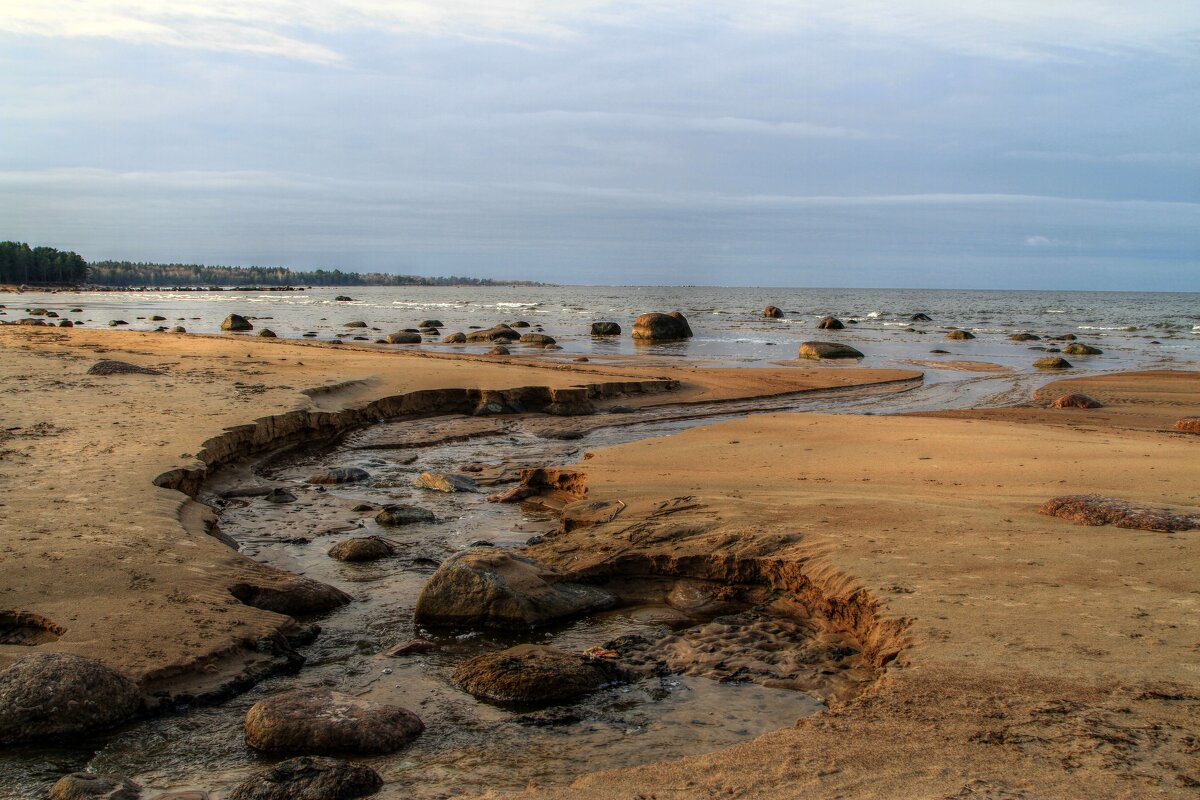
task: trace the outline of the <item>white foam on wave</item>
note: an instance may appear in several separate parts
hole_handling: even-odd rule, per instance
[[[865,315],[869,318],[877,318],[882,316],[882,312],[877,311],[873,311]]]
[[[1066,309],[1046,309],[1044,313],[1061,314],[1067,313]]]

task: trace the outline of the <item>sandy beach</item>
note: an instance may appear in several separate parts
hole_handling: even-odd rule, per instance
[[[1160,371],[1081,378],[1044,385],[1026,407],[911,415],[762,414],[587,453],[561,491],[542,491],[546,506],[570,515],[575,500],[621,502],[624,511],[611,520],[586,516],[524,552],[565,574],[590,582],[649,575],[755,587],[795,599],[861,646],[863,682],[828,696],[828,710],[736,747],[684,760],[586,775],[562,786],[530,786],[525,797],[1000,797],[1194,796],[1200,783],[1195,729],[1200,713],[1196,569],[1199,533],[1086,526],[1037,511],[1058,495],[1098,495],[1189,516],[1200,514],[1200,437],[1172,429],[1176,419],[1200,414],[1200,372]],[[549,363],[533,359],[388,352],[380,348],[226,336],[5,327],[0,329],[0,516],[0,607],[7,615],[0,670],[33,649],[93,658],[133,680],[151,708],[235,694],[267,674],[289,669],[289,653],[309,634],[288,615],[230,593],[235,584],[289,603],[312,593],[288,573],[242,556],[217,537],[212,511],[191,499],[211,469],[288,444],[325,441],[381,417],[443,413],[501,396],[562,405],[619,402],[635,409],[665,403],[711,403],[834,388],[912,383],[919,371],[806,367],[739,369]],[[87,375],[100,359],[119,359],[162,374]],[[1103,404],[1095,409],[1053,409],[1051,400],[1081,392]],[[956,369],[991,373],[1003,367],[961,361]]]

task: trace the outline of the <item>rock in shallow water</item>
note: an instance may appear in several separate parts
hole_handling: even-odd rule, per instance
[[[477,698],[491,703],[508,704],[551,704],[572,700],[594,691],[623,677],[623,672],[615,665],[603,659],[592,659],[547,646],[526,644],[474,657],[462,664],[453,672],[452,680],[461,688]]]
[[[371,561],[389,557],[395,554],[395,547],[387,540],[374,536],[347,539],[339,542],[328,550],[328,555],[332,558],[346,562],[360,562]]]
[[[417,506],[402,504],[392,504],[386,506],[378,512],[374,518],[377,524],[387,527],[401,526],[411,524],[432,522],[436,520],[435,516],[431,511]]]
[[[414,480],[414,484],[419,488],[449,493],[462,492],[478,492],[478,487],[474,480],[465,475],[454,473],[435,473],[423,472]]]
[[[98,661],[72,654],[47,652],[26,655],[0,673],[0,744],[8,744],[51,736],[66,736],[89,733],[110,727],[129,719],[142,708],[141,692],[131,680]]]
[[[325,612],[349,603],[352,599],[350,595],[332,586],[307,578],[296,576],[275,583],[259,585],[240,583],[230,586],[230,592],[240,601],[252,607],[292,616]]]
[[[378,754],[395,752],[422,733],[425,727],[418,716],[401,707],[369,701],[329,690],[299,689],[260,701],[248,711],[245,720],[245,743],[259,750],[278,752],[301,752],[319,754],[351,753]]]
[[[653,312],[641,315],[635,319],[632,331],[632,338],[651,341],[667,341],[691,338],[693,333],[687,320],[678,310],[667,314],[657,312]]]
[[[306,756],[285,761],[253,776],[237,786],[229,795],[229,800],[349,800],[374,794],[382,787],[383,781],[377,772],[368,766],[335,759]]]
[[[236,314],[230,314],[225,318],[220,327],[222,331],[232,332],[249,331],[253,329],[253,326],[246,317]]]
[[[837,343],[812,341],[802,343],[798,349],[798,357],[812,360],[831,359],[860,359],[864,357],[860,351],[848,345]]]
[[[98,774],[89,772],[77,772],[60,778],[49,790],[49,800],[138,800],[141,795],[141,786],[126,777],[117,775]]]
[[[339,484],[353,482],[359,482],[369,479],[369,473],[361,468],[351,467],[339,467],[316,473],[308,478],[308,483],[319,484]]]

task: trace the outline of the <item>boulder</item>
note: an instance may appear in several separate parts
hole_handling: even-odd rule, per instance
[[[615,322],[605,321],[592,323],[591,328],[591,336],[616,336],[621,334],[621,328],[619,324]]]
[[[257,334],[258,337],[265,338],[277,338],[276,333],[272,330],[268,328],[265,328],[260,330]]]
[[[232,332],[249,331],[254,328],[247,318],[237,314],[230,314],[225,318],[220,327],[222,331]]]
[[[1200,433],[1200,417],[1185,417],[1176,421],[1173,427],[1176,431],[1188,433]]]
[[[375,536],[366,536],[347,539],[339,542],[332,546],[327,552],[330,557],[336,560],[348,562],[361,562],[377,560],[395,555],[396,547],[383,538]]]
[[[909,319],[910,321],[919,322],[929,322],[933,319],[928,315],[924,313],[917,313],[910,316]]]
[[[635,319],[632,331],[632,338],[650,341],[667,341],[691,338],[693,333],[685,317],[678,310],[667,314],[656,312],[643,314]]]
[[[73,328],[74,324],[71,320],[67,319],[63,319],[57,324],[61,328]]]
[[[88,369],[87,374],[94,375],[133,374],[162,375],[161,371],[116,360],[102,360],[93,365]]]
[[[1068,345],[1061,349],[1063,353],[1073,355],[1098,355],[1103,353],[1102,349],[1082,343],[1075,342]]]
[[[841,329],[845,327],[841,321],[831,316],[825,316],[817,324],[818,329],[832,330]]]
[[[596,587],[571,582],[562,574],[527,557],[497,548],[479,547],[460,552],[443,563],[425,584],[417,599],[415,618],[419,624],[471,626],[477,628],[530,629],[572,617],[612,607],[617,601],[613,595]]]
[[[386,342],[390,344],[420,344],[424,340],[419,332],[398,332],[387,335]]]
[[[622,676],[620,669],[605,659],[593,659],[543,645],[523,644],[500,651],[479,655],[461,664],[452,675],[453,682],[465,691],[479,699],[495,704],[550,704],[573,700],[596,690]]]
[[[436,651],[440,649],[437,643],[424,639],[413,639],[393,646],[382,654],[386,657],[398,657]]]
[[[435,521],[435,516],[431,511],[417,506],[401,504],[392,504],[383,507],[375,516],[376,524],[387,527],[392,527],[418,523],[426,523]]]
[[[1079,408],[1098,408],[1103,407],[1101,403],[1086,395],[1082,394],[1067,394],[1057,398],[1051,403],[1051,407],[1056,409]]]
[[[448,344],[462,344],[467,342],[467,338],[465,334],[461,332],[456,332],[443,337],[442,342]]]
[[[128,325],[127,321],[118,319],[114,320],[110,320],[108,324],[110,327],[123,326]]]
[[[306,688],[286,692],[255,703],[245,715],[245,742],[255,749],[273,752],[300,752],[322,755],[341,753],[378,754],[395,752],[423,733],[424,726],[419,717],[403,707],[369,701],[327,689]]]
[[[170,332],[180,334],[184,334],[188,331],[182,326],[175,326],[170,329]]]
[[[128,678],[96,660],[65,653],[37,652],[24,656],[0,673],[0,745],[47,737],[61,738],[102,730],[126,721],[142,708],[142,697],[138,687]]]
[[[246,583],[237,583],[230,587],[230,593],[241,602],[252,607],[292,616],[325,612],[347,604],[352,600],[351,596],[337,588],[309,578],[293,576],[273,584],[257,585]]]
[[[952,340],[967,340],[976,339],[975,335],[967,331],[959,329],[949,331],[946,335],[946,338]]]
[[[418,326],[420,328],[440,328],[444,326],[444,324],[441,320],[433,319],[429,319],[421,322]]]
[[[330,485],[364,481],[370,478],[369,473],[361,468],[351,467],[338,467],[315,473],[307,479],[309,483]]]
[[[530,328],[530,323],[526,321],[522,320],[518,320],[511,323],[511,327],[516,328]]]
[[[466,335],[467,340],[473,342],[479,342],[500,341],[504,340],[511,341],[521,339],[521,334],[507,325],[501,324],[488,329],[476,330]]]
[[[1041,337],[1025,332],[1019,333],[1009,335],[1008,338],[1013,341],[1021,342],[1028,341],[1039,341]]]
[[[279,504],[291,503],[296,501],[296,496],[285,489],[276,487],[272,489],[263,496],[266,501]]]
[[[1049,370],[1055,370],[1070,369],[1074,365],[1060,357],[1045,357],[1037,359],[1033,362],[1033,366],[1038,369]]]
[[[359,320],[344,323],[343,327],[350,328],[368,328],[367,322]]]
[[[1077,336],[1071,332],[1066,334],[1058,335],[1059,336],[1049,337],[1053,340],[1064,341],[1073,341],[1077,340]]]
[[[62,777],[52,785],[49,791],[49,800],[138,800],[141,795],[141,786],[127,777],[118,775],[99,774],[88,772],[77,772]]]
[[[798,350],[798,358],[818,360],[825,359],[860,359],[864,357],[862,353],[856,349],[847,345],[839,343],[808,341],[800,344]]]
[[[768,305],[763,310],[763,316],[767,318],[781,318],[784,316],[784,312],[776,306]]]
[[[342,302],[351,302],[352,298],[348,296],[344,295],[339,295],[335,297],[335,301]]]
[[[458,473],[437,473],[423,472],[414,479],[414,484],[419,488],[448,493],[463,492],[477,492],[478,488],[474,480],[466,475]]]
[[[511,351],[506,347],[502,345],[497,345],[487,352],[488,355],[499,356],[507,356],[511,354]]]
[[[227,800],[349,800],[374,794],[383,786],[383,780],[370,766],[329,758],[305,756],[284,761],[254,775],[235,787],[229,795]]]
[[[519,343],[540,346],[556,345],[556,340],[548,335],[537,333],[527,333],[520,336]]]

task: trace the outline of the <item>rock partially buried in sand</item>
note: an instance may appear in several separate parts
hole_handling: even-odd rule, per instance
[[[1094,495],[1074,495],[1053,498],[1045,503],[1038,509],[1040,513],[1074,521],[1085,526],[1100,526],[1111,524],[1120,528],[1172,532],[1191,530],[1200,527],[1200,519],[1192,516],[1176,514],[1165,510],[1136,505],[1124,500]]]
[[[336,759],[306,756],[285,761],[251,777],[233,789],[227,800],[350,800],[375,794],[384,784],[377,772],[368,766]]]
[[[222,331],[233,332],[240,332],[253,330],[253,326],[246,317],[236,314],[230,314],[225,318],[220,327]]]
[[[89,772],[77,772],[62,777],[52,785],[48,793],[50,800],[138,800],[141,796],[141,786],[125,776],[93,773]]]
[[[374,518],[377,524],[387,527],[392,527],[418,523],[426,523],[435,521],[435,516],[431,511],[417,506],[401,504],[392,504],[383,507]]]
[[[1173,427],[1176,431],[1188,433],[1200,433],[1200,417],[1186,417],[1180,419],[1175,422]]]
[[[437,473],[423,472],[414,479],[414,484],[420,488],[448,493],[463,492],[477,492],[478,488],[474,480],[465,475],[457,473]]]
[[[1071,355],[1098,355],[1104,352],[1099,348],[1081,343],[1071,343],[1063,348],[1062,352]]]
[[[452,681],[472,696],[490,703],[505,704],[551,704],[572,700],[592,692],[622,677],[620,669],[603,659],[591,659],[547,646],[524,644],[496,652],[488,653],[473,658],[460,665],[453,674]]]
[[[831,330],[842,329],[846,326],[839,320],[831,316],[827,316],[820,319],[816,326],[818,329]]]
[[[88,369],[87,374],[94,375],[135,374],[162,375],[161,371],[116,360],[101,360]]]
[[[141,692],[130,679],[98,661],[72,654],[43,652],[24,656],[0,673],[0,744],[11,744],[40,738],[73,736],[102,730],[124,722],[136,714],[142,707]]]
[[[347,539],[337,543],[326,552],[333,559],[346,562],[361,562],[372,561],[393,556],[396,551],[395,546],[383,538],[375,536],[366,536]]]
[[[766,318],[781,318],[784,316],[784,312],[776,306],[768,305],[763,309],[762,315]]]
[[[443,563],[425,584],[417,600],[415,618],[419,624],[458,625],[478,628],[529,629],[572,617],[612,607],[617,601],[613,595],[599,588],[570,582],[562,574],[531,559],[498,548],[478,547],[460,552]]]
[[[1082,394],[1069,394],[1058,397],[1051,403],[1051,407],[1057,409],[1080,408],[1098,408],[1103,407],[1101,403],[1086,395]]]
[[[321,755],[342,753],[379,754],[395,752],[423,733],[424,725],[417,715],[399,706],[377,703],[326,689],[297,689],[260,701],[251,707],[245,717],[245,738],[248,745],[259,750],[275,752],[302,752]]]
[[[387,335],[386,340],[388,344],[418,344],[422,343],[423,339],[422,335],[418,333],[398,332]]]
[[[308,578],[295,576],[273,584],[256,585],[247,583],[238,583],[230,587],[230,593],[241,602],[252,607],[292,616],[325,612],[342,606],[352,601],[351,596],[337,588]]]
[[[465,334],[461,332],[456,332],[445,336],[441,341],[446,344],[462,344],[468,342]]]
[[[667,341],[680,340],[693,337],[693,333],[685,317],[678,310],[668,313],[654,312],[643,314],[635,319],[631,336],[635,339],[650,341]]]
[[[959,329],[949,331],[946,335],[946,338],[950,340],[967,340],[976,339],[975,335],[967,331]]]
[[[800,344],[798,350],[798,358],[817,360],[826,359],[860,359],[864,357],[860,351],[848,345],[837,343],[811,341]]]
[[[363,481],[369,479],[369,473],[361,468],[351,467],[339,467],[312,474],[308,479],[308,483],[329,485]]]
[[[1038,369],[1049,370],[1057,370],[1070,369],[1074,365],[1060,357],[1046,357],[1037,359],[1033,362],[1033,366]]]
[[[590,332],[592,336],[616,336],[621,334],[621,328],[619,324],[615,322],[605,321],[592,323]]]

